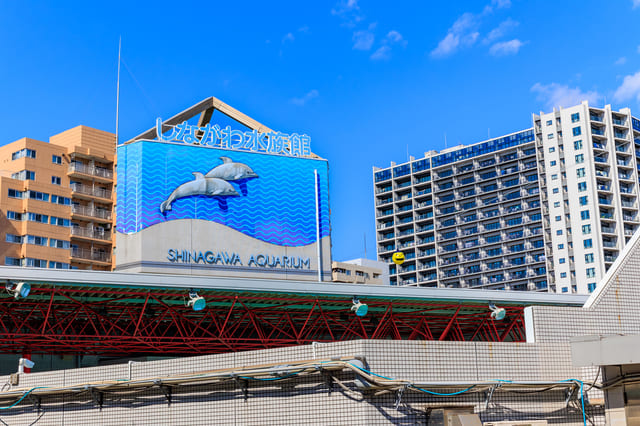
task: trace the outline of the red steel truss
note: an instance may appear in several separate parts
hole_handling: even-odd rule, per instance
[[[40,286],[33,288],[29,298],[17,300],[11,297],[0,298],[0,352],[94,354],[110,356],[168,354],[205,354],[271,348],[320,342],[331,342],[358,339],[387,339],[473,341],[524,341],[523,306],[506,306],[508,316],[502,321],[493,320],[486,305],[417,300],[392,301],[382,299],[360,300],[369,305],[369,313],[364,317],[358,317],[350,311],[351,299],[267,293],[248,293],[200,292],[207,299],[207,309],[197,312],[184,305],[183,294],[170,290],[97,287],[85,288]]]

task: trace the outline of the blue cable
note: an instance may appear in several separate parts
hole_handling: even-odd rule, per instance
[[[451,393],[441,393],[433,391],[429,391],[415,386],[414,385],[410,385],[408,386],[412,388],[428,394],[439,396],[453,396],[461,394],[466,392],[476,387],[476,385],[473,385],[463,390],[457,392]]]
[[[34,387],[32,388],[28,391],[20,398],[17,401],[10,405],[5,407],[0,407],[0,410],[4,410],[12,408],[19,404],[22,400],[32,392],[37,389],[44,388],[48,388],[44,386],[40,386],[38,387]]]

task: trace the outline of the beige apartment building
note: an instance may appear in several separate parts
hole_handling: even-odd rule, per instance
[[[0,148],[0,206],[1,212],[0,261],[3,265],[64,269],[112,270],[114,240],[112,231],[115,221],[114,209],[115,159],[115,134],[83,126],[79,126],[50,137],[49,143],[28,138],[23,138]]]

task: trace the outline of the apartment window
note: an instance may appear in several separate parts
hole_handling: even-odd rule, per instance
[[[558,235],[563,235],[563,230],[557,230],[556,233]]]
[[[498,222],[494,222],[492,223],[487,223],[485,226],[485,230],[492,230],[499,229],[500,227],[500,223]]]
[[[580,119],[580,114],[578,113],[573,113],[575,114],[571,114],[571,119],[572,123],[575,123],[579,121]]]
[[[65,249],[69,249],[70,247],[70,242],[68,241],[60,240],[51,238],[50,241],[50,247]],[[351,271],[346,271],[349,272]]]
[[[584,156],[583,154],[579,154],[575,156],[575,161],[577,164],[585,162],[584,161]]]
[[[48,215],[39,214],[35,213],[27,213],[27,220],[30,221],[42,223],[48,223]]]
[[[585,249],[592,248],[593,246],[592,239],[586,239],[583,241],[583,245]]]
[[[26,157],[29,158],[36,158],[36,152],[37,151],[25,148],[23,149],[12,153],[12,160],[15,160]]]
[[[61,178],[57,176],[52,176],[51,179],[51,183],[54,185],[61,185]]]
[[[507,226],[513,226],[518,225],[522,223],[522,218],[520,217],[516,217],[518,218],[514,218],[508,219],[507,224]]]
[[[21,263],[21,259],[17,258],[9,257],[5,257],[5,265],[10,266],[21,266],[22,262]]]
[[[594,291],[596,287],[596,283],[588,283],[588,290],[590,293]]]
[[[565,278],[567,277],[567,273],[565,272],[561,272],[560,274],[560,278]]]
[[[546,125],[549,126],[550,126],[554,123],[553,122],[552,120],[548,120],[547,122],[546,120]]]
[[[14,243],[21,244],[23,241],[23,237],[21,236],[7,233],[6,236],[6,242],[9,243]]]
[[[552,134],[548,134],[548,139],[553,139],[554,135]],[[549,147],[549,152],[554,152],[555,150],[555,148],[551,147],[550,149]]]
[[[582,233],[583,235],[590,234],[591,232],[591,228],[590,224],[587,224],[582,226]]]
[[[11,220],[21,221],[25,219],[24,218],[23,213],[20,213],[12,211],[7,211],[7,218]]]
[[[559,245],[558,243],[558,248],[559,250],[564,249],[564,245],[565,244],[561,243]]]
[[[20,199],[24,198],[25,192],[9,188],[8,191],[8,197],[11,198],[15,198]]]
[[[552,192],[555,194],[558,194],[559,192],[559,188],[553,188]]]
[[[579,204],[582,206],[584,206],[588,204],[588,196],[582,196],[580,197],[579,198]]]
[[[582,140],[577,140],[575,141],[574,142],[574,148],[575,150],[579,150],[583,148]]]
[[[579,126],[572,128],[573,136],[577,136],[581,135],[581,127]]]
[[[500,248],[497,248],[493,249],[487,250],[487,256],[494,256],[501,255],[502,253],[502,249]]]
[[[28,244],[43,246],[47,246],[48,238],[46,237],[37,236],[33,235],[26,235],[25,237],[27,245]]]
[[[582,211],[581,212],[581,220],[588,220],[590,218],[590,214],[588,210],[584,210]]]
[[[567,293],[568,291],[568,287],[562,287],[562,293]]]
[[[557,201],[555,202],[554,202],[553,206],[555,207],[553,208],[558,208],[560,207],[560,203],[561,202]]]
[[[30,191],[32,190],[28,191],[30,200],[31,198],[35,200],[48,202],[49,200],[49,194],[37,191]]]
[[[557,164],[555,160],[551,160],[553,161],[550,161],[550,166],[552,167],[557,165],[555,164]]]
[[[519,252],[524,250],[524,244],[517,244],[509,247],[510,252]]]
[[[579,182],[578,185],[578,190],[579,192],[583,192],[587,190],[587,186],[586,182]]]
[[[564,258],[559,258],[559,262],[560,264],[564,264],[566,261],[566,259]]]
[[[11,176],[12,179],[23,180],[21,181],[28,180],[35,180],[35,171],[23,170],[22,171],[15,173],[14,172]]]
[[[52,163],[54,164],[58,164],[58,165],[62,164],[62,157],[57,155],[52,155]]]
[[[558,222],[562,220],[562,217],[560,216],[556,216],[555,218],[555,222],[556,221]]]
[[[552,174],[551,178],[552,180],[556,180],[558,179],[558,175],[556,174]]]
[[[53,225],[62,226],[66,227],[70,226],[70,220],[68,219],[56,217],[52,216],[51,219],[50,223]]]
[[[27,267],[46,268],[47,266],[47,261],[42,259],[31,258],[27,258],[25,259],[25,263]]]
[[[49,268],[52,269],[70,269],[70,265],[67,263],[59,262],[49,261]],[[346,271],[349,272],[351,271]]]
[[[575,171],[577,172],[577,176],[578,178],[585,177],[585,168],[579,168]]]
[[[585,254],[585,263],[593,263],[594,261],[594,255],[591,253],[587,253],[589,254]]]
[[[586,274],[587,278],[594,278],[595,276],[595,268],[587,268],[586,270]]]
[[[486,237],[486,242],[490,244],[490,243],[494,243],[502,241],[500,235],[493,235],[495,236],[490,236]]]
[[[66,197],[56,195],[52,195],[51,198],[51,203],[65,205],[70,205],[71,203],[71,199]]]

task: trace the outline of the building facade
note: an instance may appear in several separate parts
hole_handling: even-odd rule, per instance
[[[383,285],[389,285],[388,272],[388,268],[385,263],[368,259],[360,258],[342,262],[332,261],[332,274],[333,282],[338,282],[360,284]]]
[[[407,285],[587,293],[593,290],[638,226],[638,168],[640,153],[640,121],[627,109],[612,111],[611,107],[595,108],[585,103],[546,114],[533,115],[533,128],[469,146],[459,146],[440,152],[430,151],[423,158],[382,169],[373,168],[378,259],[389,264],[391,285]],[[395,250],[405,253],[405,262],[399,267],[390,261]]]
[[[28,138],[24,138],[0,148],[0,204],[2,211],[2,237],[0,247],[3,265],[63,269],[112,270],[113,239],[111,231],[113,225],[114,187],[115,136],[111,133],[83,126],[79,126],[51,137],[49,143]]]
[[[159,119],[151,132],[146,132],[119,146],[116,271],[227,276],[315,281],[331,281],[330,216],[328,182],[328,162],[311,152],[311,138],[305,134],[275,132],[217,99],[210,97],[164,122]]]

